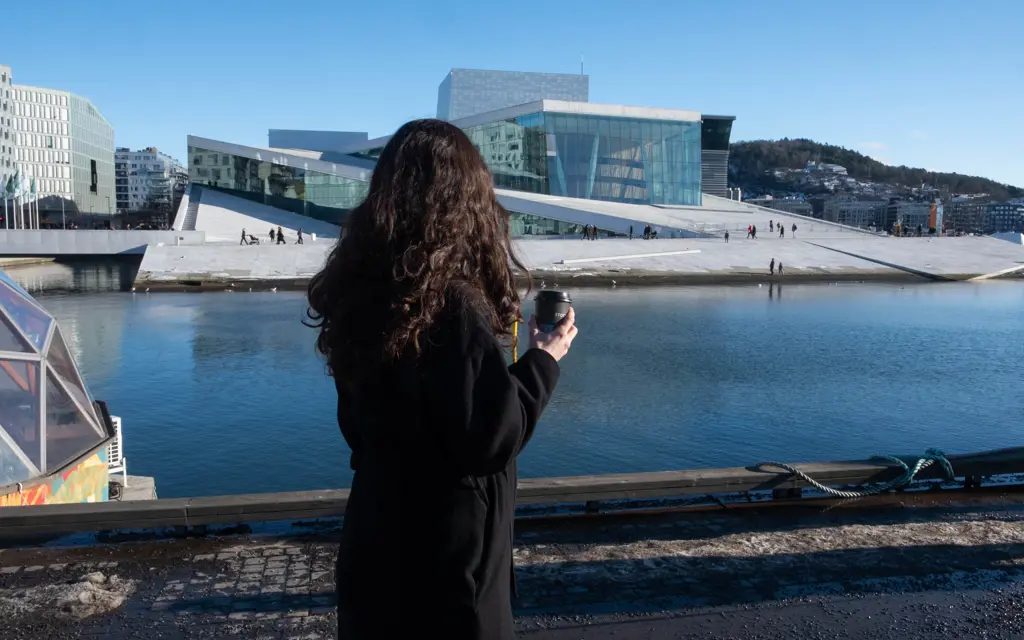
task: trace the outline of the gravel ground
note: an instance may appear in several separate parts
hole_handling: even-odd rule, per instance
[[[519,522],[515,551],[520,597],[515,604],[521,634],[539,638],[831,638],[898,637],[1024,638],[1024,494],[941,502],[913,497],[884,506],[827,510],[809,506],[787,509],[747,509]],[[139,540],[79,547],[18,548],[0,551],[0,638],[177,638],[332,638],[334,626],[333,565],[336,532],[297,529],[284,533]]]

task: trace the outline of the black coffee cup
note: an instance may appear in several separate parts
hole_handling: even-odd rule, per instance
[[[568,314],[572,300],[568,293],[551,290],[540,290],[535,297],[535,316],[539,330],[547,333],[553,331],[554,327]]]

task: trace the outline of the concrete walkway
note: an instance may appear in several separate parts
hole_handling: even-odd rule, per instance
[[[770,260],[784,264],[786,277],[795,280],[883,279],[958,280],[1024,267],[1024,247],[992,238],[897,238],[862,236],[833,239],[809,240],[771,237],[755,240],[666,239],[653,241],[614,239],[587,241],[575,239],[519,239],[515,244],[517,252],[535,276],[564,284],[615,281],[622,284],[654,277],[674,279],[679,282],[758,281],[767,279]],[[320,269],[334,241],[318,238],[316,244],[263,245],[254,247],[231,245],[180,246],[150,246],[139,269],[137,286],[145,283],[210,282],[222,285],[293,280],[304,281]]]
[[[515,604],[519,630],[527,638],[756,638],[881,637],[898,633],[903,637],[1009,638],[1024,631],[1021,618],[1024,577],[1024,493],[989,492],[936,500],[927,494],[904,494],[891,504],[861,508],[799,505],[790,509],[734,508],[710,512],[519,522],[515,552],[520,598]],[[333,568],[337,531],[297,526],[251,534],[177,540],[112,541],[75,548],[28,548],[0,551],[0,638],[204,638],[332,638],[334,625]],[[424,632],[443,631],[443,621],[425,621]]]

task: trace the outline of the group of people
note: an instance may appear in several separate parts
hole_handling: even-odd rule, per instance
[[[778,228],[780,238],[785,237],[785,226],[781,223],[775,224],[773,220],[769,220],[769,231],[773,233],[776,227]],[[795,237],[797,229],[797,225],[793,223],[791,228],[792,236]]]
[[[771,219],[769,222],[769,230],[772,234],[777,228],[780,238],[785,238],[785,227],[781,222],[777,224]],[[756,225],[748,225],[747,234],[747,239],[756,239],[757,235],[757,229]],[[797,225],[793,223],[791,228],[792,236],[795,237],[797,229]],[[725,240],[728,242],[728,232],[726,232]]]
[[[784,275],[784,269],[783,264],[780,260],[777,264],[776,261],[773,257],[770,262],[769,269],[771,275],[775,275],[776,269],[776,265],[777,267],[778,275]]]
[[[586,240],[596,240],[598,233],[597,227],[594,225],[584,225],[583,231],[581,239]]]
[[[283,230],[281,226],[277,226],[276,229],[272,227],[269,233],[270,244],[279,244],[286,244]],[[261,243],[255,235],[248,233],[244,227],[241,233],[240,245],[257,245]],[[303,244],[303,231],[300,226],[297,231],[297,237],[296,244]]]

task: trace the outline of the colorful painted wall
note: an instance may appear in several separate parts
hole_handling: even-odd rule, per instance
[[[78,464],[55,476],[50,477],[47,482],[26,488],[22,491],[0,496],[0,507],[9,506],[27,506],[34,505],[102,502],[109,500],[109,479],[107,453],[107,447],[103,446]]]

